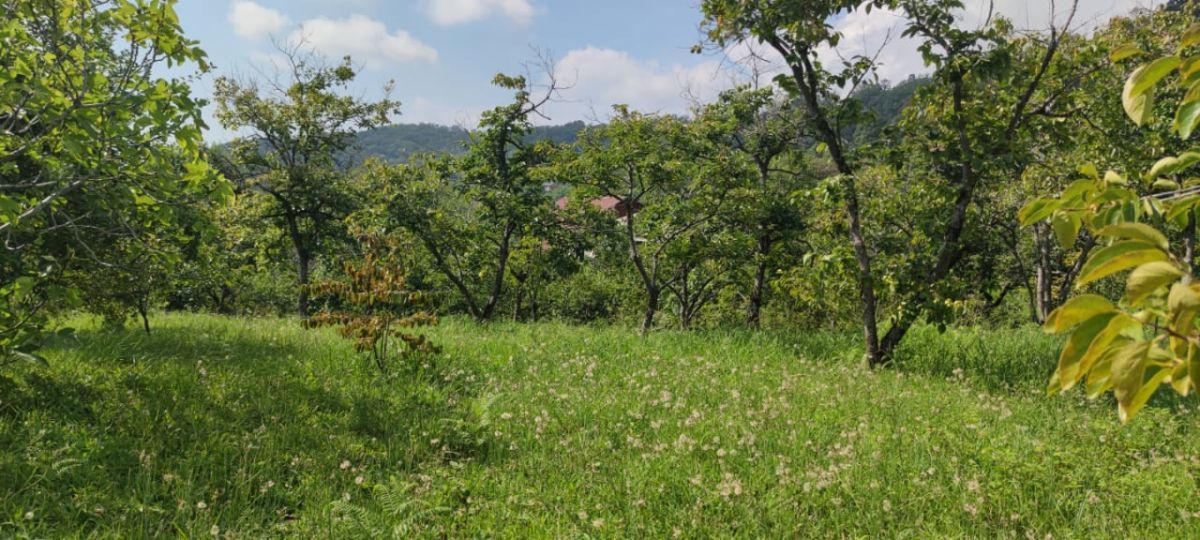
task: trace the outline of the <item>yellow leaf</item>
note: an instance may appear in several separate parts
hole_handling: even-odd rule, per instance
[[[1158,388],[1173,372],[1173,368],[1163,367],[1154,373],[1148,380],[1139,382],[1136,393],[1126,399],[1122,399],[1121,386],[1116,387],[1118,397],[1119,415],[1122,422],[1126,423],[1136,415]],[[1144,365],[1140,372],[1139,377],[1144,376]]]
[[[1126,288],[1126,298],[1129,303],[1134,306],[1166,285],[1176,281],[1185,274],[1173,263],[1166,261],[1155,261],[1137,267],[1128,278]]]
[[[1119,415],[1122,422],[1127,422],[1137,412],[1137,408],[1132,407],[1139,392],[1142,388],[1146,362],[1151,344],[1150,342],[1134,342],[1118,350],[1112,358],[1111,377],[1114,388],[1114,393],[1119,403]]]
[[[1091,318],[1079,325],[1068,339],[1060,355],[1056,373],[1056,380],[1059,391],[1064,391],[1074,386],[1085,373],[1081,368],[1081,360],[1101,331],[1105,329],[1115,316],[1112,312]],[[1049,391],[1056,391],[1053,383]]]

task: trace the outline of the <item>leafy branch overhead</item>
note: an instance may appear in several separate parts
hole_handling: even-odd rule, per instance
[[[1195,280],[1193,260],[1195,213],[1200,200],[1199,180],[1187,174],[1200,160],[1200,153],[1192,151],[1162,158],[1137,180],[1110,170],[1102,174],[1091,164],[1080,168],[1081,179],[1068,186],[1058,197],[1039,198],[1025,205],[1018,217],[1025,226],[1048,220],[1062,246],[1071,246],[1083,228],[1102,241],[1102,247],[1087,258],[1075,285],[1079,290],[1126,273],[1123,298],[1115,303],[1095,293],[1076,296],[1054,311],[1044,325],[1048,332],[1069,334],[1048,391],[1066,392],[1083,382],[1091,398],[1112,391],[1116,397],[1122,422],[1131,419],[1164,384],[1183,396],[1194,392],[1200,384],[1200,329],[1196,323],[1200,310],[1200,283]],[[1155,95],[1177,88],[1186,89],[1176,104],[1171,128],[1182,141],[1190,138],[1200,120],[1200,58],[1193,47],[1200,42],[1200,23],[1185,31],[1176,52],[1141,64],[1127,79],[1121,98],[1126,115],[1139,127],[1156,122]],[[1112,50],[1111,59],[1116,63],[1144,55],[1138,47],[1127,45]],[[1183,236],[1183,251],[1164,230],[1191,231]]]

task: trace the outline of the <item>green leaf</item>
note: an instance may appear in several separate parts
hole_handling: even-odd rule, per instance
[[[1188,28],[1184,33],[1181,39],[1180,47],[1183,48],[1189,47],[1200,43],[1200,23],[1197,23]]]
[[[1077,198],[1085,196],[1087,193],[1095,188],[1095,182],[1090,180],[1079,180],[1074,182],[1073,182],[1065,189],[1063,191],[1060,197],[1060,201],[1071,201]]]
[[[1170,283],[1174,282],[1183,276],[1184,272],[1173,263],[1168,261],[1156,261],[1139,266],[1129,275],[1126,286],[1126,299],[1132,305],[1136,305],[1146,298]]]
[[[1099,171],[1095,164],[1088,163],[1083,165],[1078,168],[1078,172],[1083,175],[1089,178],[1094,179],[1099,179]]]
[[[1136,240],[1151,244],[1165,251],[1169,250],[1169,243],[1167,239],[1163,234],[1153,227],[1142,223],[1130,222],[1124,222],[1105,227],[1096,232],[1096,235],[1102,237],[1113,237],[1123,239]]]
[[[1087,374],[1086,392],[1089,399],[1094,399],[1113,388],[1113,383],[1111,379],[1113,359],[1121,352],[1123,348],[1140,340],[1135,340],[1122,337],[1118,337],[1101,357],[1095,361]]]
[[[1149,90],[1172,71],[1179,67],[1182,62],[1181,57],[1172,55],[1160,58],[1135,70],[1127,82],[1126,95],[1136,98]]]
[[[1168,174],[1176,168],[1179,162],[1178,158],[1168,156],[1160,159],[1153,165],[1151,169],[1144,177],[1145,180],[1150,181],[1164,174]]]
[[[1106,355],[1115,347],[1122,347],[1131,338],[1135,339],[1140,338],[1141,323],[1125,313],[1117,312],[1109,321],[1102,330],[1093,337],[1084,354],[1079,358],[1077,372],[1073,378],[1065,381],[1061,380],[1062,375],[1060,372],[1060,380],[1061,390],[1068,390],[1078,383],[1081,378],[1097,365],[1098,361]],[[1123,337],[1128,339],[1118,339]]]
[[[1051,221],[1051,225],[1057,240],[1061,247],[1068,250],[1073,248],[1079,233],[1081,226],[1081,220],[1078,216],[1064,213],[1059,213],[1054,215]]]
[[[1123,106],[1127,114],[1134,122],[1137,126],[1143,126],[1151,121],[1154,103],[1154,92],[1149,90],[1135,97],[1129,95],[1130,84],[1127,81],[1126,90],[1122,97]]]
[[[1200,309],[1200,293],[1197,293],[1193,287],[1182,283],[1177,283],[1171,290],[1168,296],[1168,310],[1174,312],[1186,309]]]
[[[1081,271],[1075,287],[1080,288],[1090,283],[1128,269],[1151,262],[1167,260],[1167,255],[1163,250],[1149,243],[1138,241],[1126,241],[1116,243],[1101,250],[1091,256]]]
[[[1126,178],[1119,174],[1114,171],[1110,170],[1106,172],[1104,179],[1105,183],[1109,185],[1116,185],[1125,186],[1129,184]]]
[[[1029,226],[1042,220],[1048,217],[1056,211],[1061,206],[1061,202],[1055,199],[1045,198],[1041,198],[1028,202],[1018,213],[1018,219],[1022,226]]]
[[[1181,65],[1179,69],[1183,85],[1193,85],[1192,90],[1197,89],[1194,85],[1200,77],[1200,57],[1193,57],[1185,60]],[[1189,95],[1192,93],[1189,90]]]
[[[1174,181],[1161,179],[1154,182],[1151,186],[1153,190],[1161,192],[1175,191],[1179,189],[1179,184]]]
[[[1123,423],[1127,423],[1131,419],[1140,411],[1163,382],[1173,373],[1174,369],[1170,367],[1162,367],[1147,380],[1141,382],[1135,394],[1127,400],[1121,398],[1121,385],[1115,387],[1118,394],[1119,415]],[[1144,366],[1140,375],[1144,377]]]
[[[1190,101],[1182,104],[1177,111],[1174,123],[1174,127],[1177,131],[1181,139],[1186,140],[1190,138],[1200,120],[1200,101]]]
[[[39,355],[27,352],[19,351],[12,351],[12,357],[43,367],[49,367],[48,361],[43,357]]]
[[[1139,47],[1131,44],[1125,44],[1109,52],[1110,62],[1118,62],[1144,53]]]
[[[1093,294],[1084,294],[1071,299],[1055,310],[1048,316],[1043,326],[1044,330],[1048,333],[1061,333],[1080,324],[1084,321],[1103,314],[1115,312],[1116,308],[1112,302],[1101,296]]]

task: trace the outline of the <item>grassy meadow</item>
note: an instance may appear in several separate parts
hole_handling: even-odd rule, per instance
[[[1126,427],[1118,423],[1110,396],[1092,403],[1078,396],[1046,398],[1043,388],[1059,344],[1034,329],[979,332],[919,330],[901,352],[901,367],[874,372],[861,367],[852,335],[728,331],[655,333],[643,338],[621,328],[499,323],[483,327],[456,318],[428,331],[444,352],[381,377],[331,331],[305,331],[293,320],[248,320],[195,315],[161,315],[153,333],[102,333],[90,319],[72,320],[78,335],[57,340],[48,350],[49,368],[10,364],[0,374],[0,537],[389,538],[432,537],[567,538],[827,537],[832,538],[1192,538],[1200,536],[1200,427],[1193,402],[1158,401]]]

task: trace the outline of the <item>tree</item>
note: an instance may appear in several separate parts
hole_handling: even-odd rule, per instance
[[[647,300],[640,330],[647,332],[652,329],[663,291],[689,273],[670,272],[666,263],[670,251],[686,240],[688,234],[718,217],[727,193],[742,179],[732,157],[713,144],[714,138],[704,131],[708,126],[686,123],[676,118],[636,113],[623,106],[616,106],[617,116],[607,124],[584,132],[564,161],[562,176],[569,178],[582,198],[605,197],[614,202],[629,258],[641,281]]]
[[[527,136],[532,130],[531,119],[558,92],[553,77],[542,95],[536,97],[526,77],[513,77],[500,74],[493,81],[497,86],[514,91],[514,101],[484,113],[478,129],[473,133],[465,155],[460,158],[416,158],[407,165],[379,169],[390,178],[389,220],[418,237],[433,259],[437,268],[459,293],[469,313],[480,322],[492,319],[503,297],[514,247],[547,220],[551,207],[538,171],[546,165],[552,153],[550,143],[528,141]]]
[[[437,317],[422,310],[425,294],[412,290],[407,284],[404,269],[399,263],[399,251],[402,245],[394,237],[359,229],[354,234],[362,250],[360,258],[344,264],[345,278],[319,282],[311,286],[317,298],[326,302],[324,309],[302,322],[306,328],[337,327],[340,335],[353,341],[356,352],[366,354],[380,372],[386,373],[390,363],[397,359],[419,353],[435,353],[439,350],[423,335],[411,333],[406,329],[437,324]],[[397,351],[397,340],[404,344],[404,351]]]
[[[782,57],[791,73],[776,80],[795,95],[806,109],[811,131],[840,174],[850,239],[858,267],[858,283],[867,363],[873,366],[887,363],[912,324],[939,300],[937,288],[949,277],[961,258],[968,216],[982,178],[979,160],[990,157],[996,161],[1011,154],[1011,143],[1039,110],[1039,105],[1052,106],[1051,97],[1035,102],[1051,69],[1062,36],[1071,23],[1070,16],[1063,28],[1053,27],[1031,69],[1007,69],[1016,41],[1008,24],[999,18],[976,30],[959,29],[955,12],[963,6],[958,0],[754,0],[704,0],[703,7],[708,38],[719,45],[754,40],[767,44]],[[918,38],[925,62],[935,68],[933,85],[943,88],[947,112],[934,125],[951,143],[942,155],[930,156],[941,163],[937,171],[951,189],[928,255],[917,261],[920,278],[907,283],[886,335],[879,336],[877,278],[864,228],[858,181],[862,163],[845,137],[847,127],[863,121],[862,109],[853,97],[855,89],[871,78],[874,62],[869,56],[852,56],[833,72],[821,64],[819,52],[827,47],[836,48],[841,36],[826,22],[847,10],[900,9],[908,20],[904,35]],[[1013,89],[1000,109],[995,106],[990,86],[998,83]]]
[[[262,83],[254,80],[240,81],[227,77],[217,78],[214,89],[218,120],[229,130],[249,130],[250,135],[235,141],[235,163],[240,169],[236,179],[242,190],[266,195],[274,202],[265,218],[272,220],[285,232],[294,252],[299,289],[297,305],[300,317],[307,317],[309,312],[308,286],[315,262],[332,239],[343,233],[342,222],[355,205],[335,158],[349,147],[358,131],[386,124],[399,110],[399,102],[390,99],[391,82],[384,87],[385,96],[377,101],[369,101],[345,94],[357,75],[349,57],[334,66],[327,65],[320,58],[301,52],[298,47],[283,50],[287,63],[286,80]]]
[[[208,69],[205,52],[184,36],[171,0],[138,1],[116,0],[29,0],[0,3],[0,136],[0,234],[6,246],[0,258],[0,355],[31,351],[37,344],[45,307],[63,301],[74,304],[78,295],[64,278],[67,270],[86,265],[104,269],[113,263],[101,246],[118,244],[145,247],[138,236],[171,219],[172,204],[190,197],[223,197],[229,188],[202,160],[200,103],[191,97],[187,79],[155,77],[163,65],[194,66],[202,72]]]
[[[757,327],[760,322],[765,293],[768,289],[776,246],[794,237],[804,226],[800,209],[791,202],[793,192],[801,188],[804,179],[800,171],[789,170],[788,167],[801,166],[798,149],[803,131],[802,119],[789,101],[777,99],[772,88],[756,89],[744,87],[722,93],[716,102],[700,110],[697,121],[725,123],[721,137],[728,146],[745,156],[754,171],[754,180],[735,192],[731,198],[736,200],[724,214],[732,226],[749,232],[753,244],[751,282],[748,288],[746,321],[749,325]]]

